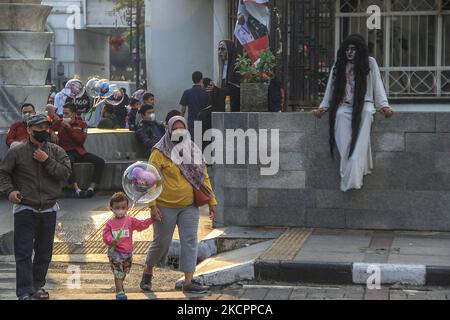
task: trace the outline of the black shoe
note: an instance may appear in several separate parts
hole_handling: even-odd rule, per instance
[[[85,199],[87,197],[86,195],[86,191],[81,190],[80,192],[76,192],[77,197],[81,199]]]
[[[89,189],[85,191],[86,197],[87,198],[92,198],[95,194],[94,190],[90,189]]]
[[[191,284],[183,284],[183,288],[182,289],[184,293],[193,293],[204,294],[208,292],[209,291],[209,287],[200,285],[193,282],[189,283]]]
[[[140,288],[145,292],[151,292],[152,290],[152,275],[147,274],[143,274],[142,277],[141,283],[140,284]]]
[[[50,298],[50,296],[48,292],[42,288],[40,289],[39,289],[32,295],[32,299],[35,300],[49,300]]]
[[[32,298],[30,294],[25,294],[20,296],[19,295],[18,300],[32,300]]]

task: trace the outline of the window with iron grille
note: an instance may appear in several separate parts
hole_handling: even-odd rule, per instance
[[[367,39],[371,53],[377,60],[380,66],[388,93],[391,98],[406,99],[413,97],[430,98],[450,98],[450,0],[338,0],[336,8],[336,50],[345,37],[353,33],[360,33]],[[369,30],[367,26],[367,8],[371,5],[378,5],[381,10],[381,30]]]

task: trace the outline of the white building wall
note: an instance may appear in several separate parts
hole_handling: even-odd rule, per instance
[[[110,79],[109,56],[110,52],[109,47],[109,36],[99,30],[95,31],[95,30],[88,29],[86,30],[77,30],[75,35],[76,43],[75,57],[76,65],[76,74],[84,81],[94,76],[101,78]]]
[[[213,55],[214,74],[212,78],[217,83],[219,76],[219,67],[218,62],[217,51],[218,43],[222,40],[230,38],[229,31],[229,16],[228,18],[229,10],[229,0],[214,0],[214,37],[213,42],[214,46]]]
[[[65,66],[65,79],[69,79],[78,74],[82,80],[86,80],[89,75],[96,74],[100,76],[109,77],[109,36],[106,30],[99,30],[86,28],[85,8],[94,12],[95,14],[90,14],[91,17],[96,15],[100,16],[111,12],[114,1],[112,0],[83,0],[61,0],[55,1],[45,0],[41,3],[53,6],[52,12],[47,20],[47,24],[49,31],[55,32],[50,47],[50,54],[53,59],[52,68],[52,78],[55,85],[58,80],[56,68],[60,62]],[[76,21],[75,25],[71,22]]]
[[[161,120],[170,109],[178,109],[181,96],[184,91],[192,86],[191,74],[195,71],[201,71],[205,77],[215,78],[216,50],[216,46],[223,34],[227,32],[227,0],[146,0],[146,35],[147,69],[149,88],[156,96],[157,101],[158,115]],[[215,7],[218,11],[214,13]]]

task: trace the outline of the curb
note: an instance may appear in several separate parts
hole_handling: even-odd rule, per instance
[[[333,263],[299,262],[269,261],[257,260],[254,265],[255,271],[255,280],[262,281],[275,281],[296,283],[296,282],[325,284],[348,285],[364,285],[377,282],[382,285],[392,285],[396,284],[418,286],[450,286],[450,267],[418,265],[354,263]]]
[[[298,282],[322,283],[343,284],[347,284],[352,282],[352,264],[338,263],[312,263],[307,262],[301,263],[294,262],[264,261],[260,260],[255,262],[255,279],[259,281],[272,281],[289,282],[293,283]]]

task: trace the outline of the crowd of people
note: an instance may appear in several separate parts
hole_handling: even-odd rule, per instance
[[[129,97],[126,105],[102,105],[102,118],[95,127],[108,129],[127,128],[135,132],[137,138],[141,143],[151,164],[161,171],[163,184],[162,193],[157,199],[149,204],[149,217],[142,221],[127,215],[130,199],[122,192],[114,194],[108,203],[113,215],[103,229],[103,241],[108,248],[108,255],[115,282],[117,300],[125,300],[124,280],[131,267],[133,254],[132,235],[134,231],[142,231],[153,225],[154,239],[149,250],[140,285],[142,291],[151,291],[154,268],[166,260],[175,227],[180,229],[180,271],[186,273],[182,288],[184,292],[206,293],[208,288],[193,282],[197,259],[197,232],[199,224],[200,206],[208,205],[210,218],[214,219],[217,203],[209,178],[205,162],[190,164],[179,163],[172,158],[172,151],[179,142],[188,143],[197,155],[202,152],[191,139],[189,132],[201,111],[208,107],[212,90],[205,88],[202,74],[196,71],[193,75],[194,86],[183,94],[179,109],[168,112],[164,123],[156,121],[155,96],[149,92],[142,92],[142,97]],[[60,209],[57,199],[61,196],[63,187],[68,184],[73,187],[77,198],[89,198],[95,196],[95,188],[101,181],[105,166],[105,160],[87,151],[85,146],[91,122],[84,118],[90,108],[88,96],[77,99],[66,99],[57,96],[50,97],[44,113],[37,113],[34,104],[28,103],[21,105],[22,120],[11,125],[6,141],[9,150],[0,164],[0,193],[5,194],[13,205],[14,221],[14,241],[16,265],[16,293],[19,300],[47,300],[51,295],[44,289],[48,270],[52,255],[57,213]],[[95,166],[92,179],[86,190],[82,190],[73,168],[74,163],[91,163]],[[198,203],[197,191],[207,189],[207,202]],[[53,105],[57,99],[64,101],[61,106]],[[183,117],[187,110],[189,121]]]

